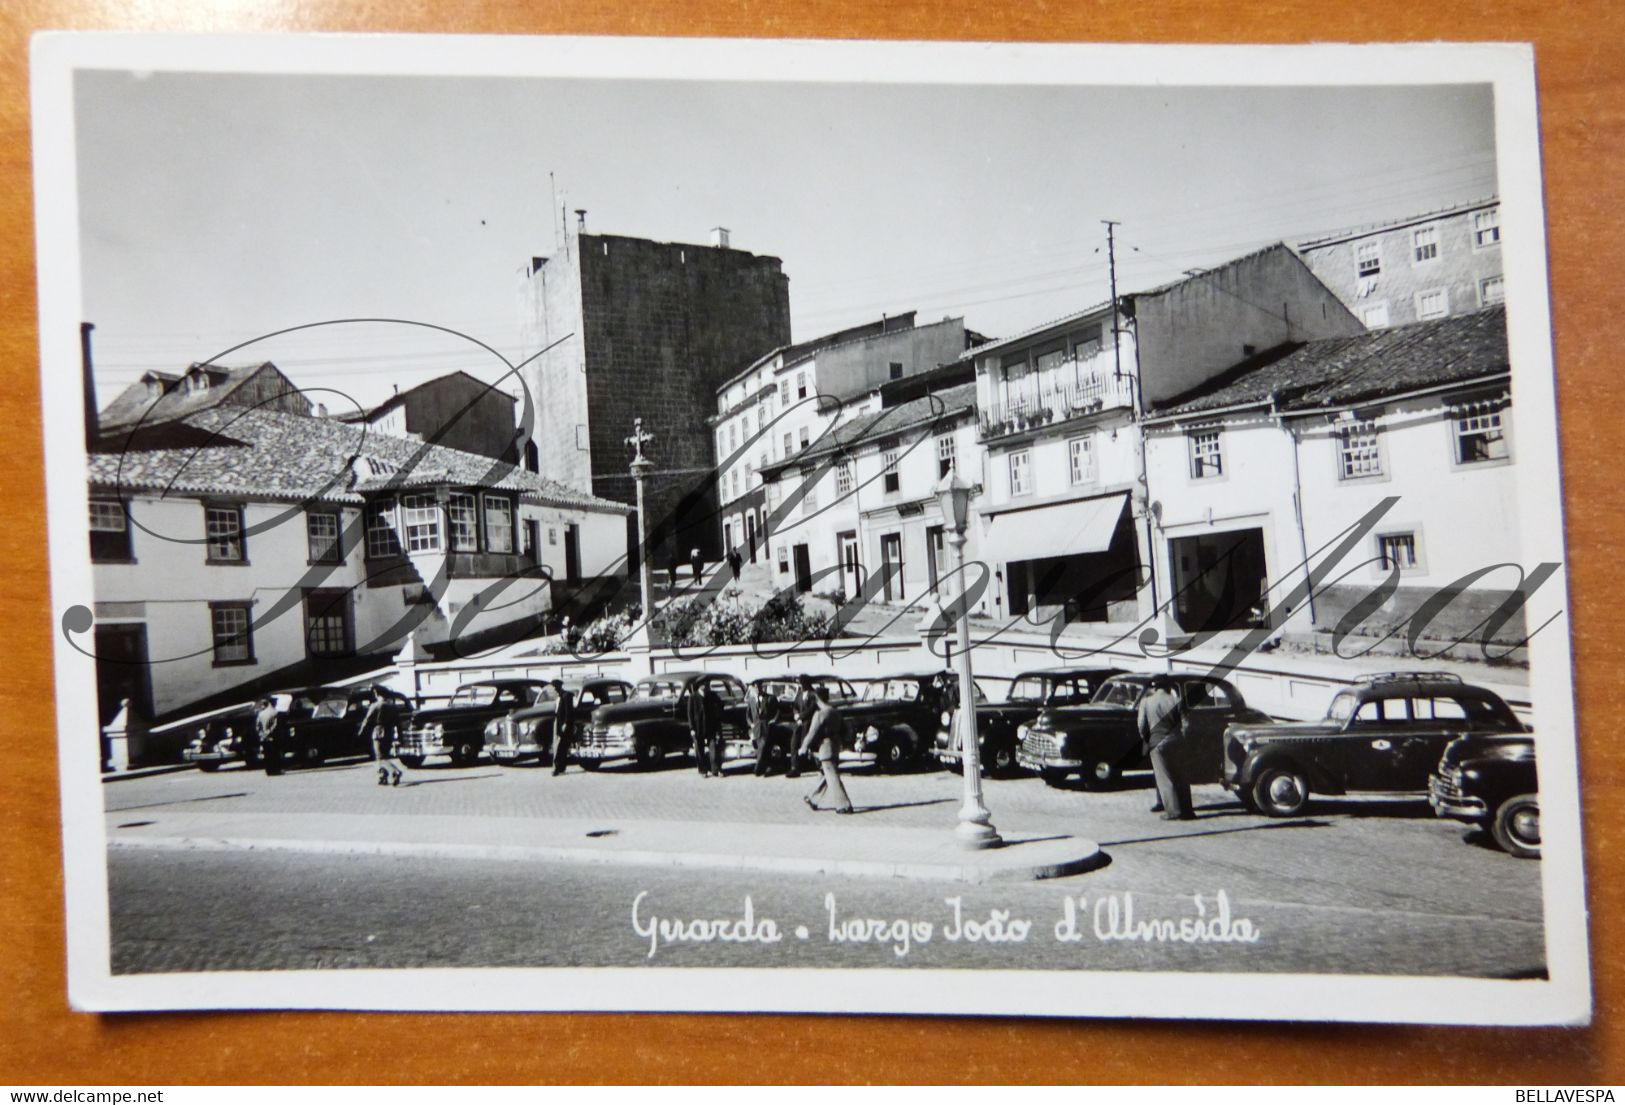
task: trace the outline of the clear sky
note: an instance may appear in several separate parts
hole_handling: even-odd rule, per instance
[[[783,259],[797,340],[911,308],[923,322],[954,314],[988,336],[1005,335],[1107,298],[1104,218],[1118,219],[1118,289],[1151,287],[1266,243],[1419,212],[1496,192],[1492,102],[1488,86],[1240,89],[756,84],[87,72],[76,85],[85,318],[94,323],[100,403],[150,368],[175,370],[273,330],[328,319],[373,316],[412,319],[461,330],[514,357],[518,348],[518,273],[529,257],[555,251],[560,207],[586,208],[588,231],[703,243],[716,224],[731,228],[734,247]],[[465,342],[405,326],[354,325],[305,331],[221,358],[227,365],[271,358],[303,387],[333,387],[365,403],[453,368],[496,380],[503,367]]]

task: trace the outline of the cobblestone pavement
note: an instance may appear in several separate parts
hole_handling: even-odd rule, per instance
[[[887,918],[937,912],[953,893],[980,904],[1008,903],[1051,925],[1066,893],[1133,894],[1142,907],[1175,916],[1190,912],[1191,895],[1225,891],[1234,910],[1270,926],[1270,952],[1246,969],[1528,975],[1544,964],[1539,862],[1519,861],[1464,837],[1462,827],[1435,819],[1418,801],[1322,800],[1297,820],[1275,821],[1248,814],[1218,787],[1197,787],[1198,821],[1168,824],[1149,813],[1149,778],[1132,777],[1110,793],[1051,788],[1034,778],[987,781],[987,801],[1001,830],[1077,834],[1099,841],[1111,860],[1103,870],[1066,880],[996,889],[864,880],[401,858],[111,850],[114,962],[125,971],[324,965],[330,966],[531,963],[642,963],[628,920],[632,896],[646,888],[667,915],[728,916],[752,893],[758,908],[818,923],[826,892]],[[363,762],[298,771],[274,779],[255,772],[185,773],[122,781],[103,788],[111,826],[162,821],[165,811],[380,816],[476,816],[511,820],[521,836],[525,819],[700,820],[737,825],[744,848],[752,825],[829,825],[799,801],[812,779],[757,778],[741,763],[723,780],[705,780],[690,768],[551,773],[537,768],[423,768],[400,789],[378,788],[373,766]],[[952,829],[963,783],[945,771],[883,776],[866,766],[850,771],[849,786],[861,813],[843,824]],[[1237,952],[1093,947],[1086,964],[1070,962],[1079,952],[1052,944],[950,950],[940,942],[909,957],[908,964],[1151,966],[1199,962],[1237,967]],[[740,950],[676,948],[663,963],[744,964]],[[825,950],[841,963],[894,965],[871,948]],[[781,945],[762,961],[797,964],[808,949]],[[232,935],[234,916],[256,936],[248,942]]]

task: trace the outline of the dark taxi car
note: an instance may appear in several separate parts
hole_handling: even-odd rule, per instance
[[[467,766],[477,761],[485,745],[485,727],[491,720],[536,703],[547,685],[535,679],[494,679],[472,682],[460,686],[445,706],[418,710],[400,729],[395,748],[396,757],[408,767],[417,768],[430,756],[447,755],[455,766]]]
[[[1079,775],[1086,786],[1105,786],[1117,780],[1125,770],[1149,768],[1137,727],[1138,703],[1154,675],[1133,673],[1113,676],[1103,683],[1089,704],[1046,708],[1030,723],[1019,728],[1018,763],[1035,771],[1050,785],[1058,785],[1071,775]],[[1268,716],[1248,706],[1238,690],[1225,679],[1192,673],[1172,673],[1166,676],[1178,686],[1187,729],[1185,778],[1191,783],[1218,782],[1220,755],[1225,728],[1235,722],[1261,724],[1269,722]]]
[[[1519,858],[1539,858],[1541,852],[1540,811],[1534,739],[1528,735],[1468,734],[1449,742],[1429,783],[1429,800],[1437,816],[1462,821],[1488,829],[1496,843],[1506,852]]]
[[[543,688],[535,703],[512,711],[487,723],[484,733],[486,754],[498,764],[506,766],[533,759],[539,762],[550,762],[555,733],[554,718],[558,704],[557,692],[550,685]],[[623,680],[604,676],[582,680],[566,681],[565,688],[574,695],[574,719],[571,728],[578,739],[587,728],[593,711],[600,705],[625,701],[631,694],[633,685]]]
[[[1055,668],[1021,673],[1012,682],[1008,696],[1003,703],[979,703],[976,707],[979,761],[983,770],[994,775],[1008,775],[1017,772],[1018,727],[1032,721],[1044,708],[1086,704],[1105,680],[1123,671],[1115,668]],[[952,768],[958,768],[963,757],[963,740],[958,731],[958,711],[943,710],[935,740],[935,754],[938,761]]]
[[[796,728],[794,705],[800,693],[800,674],[788,674],[755,679],[750,685],[753,692],[760,696],[771,694],[780,702],[780,715],[770,727],[767,754],[774,765],[786,764],[791,751],[790,747]],[[860,698],[851,682],[833,675],[808,673],[806,677],[816,686],[826,691],[831,702],[845,711]]]
[[[591,770],[604,763],[631,760],[646,768],[658,767],[668,756],[689,754],[693,744],[687,716],[690,696],[708,687],[716,692],[723,705],[722,731],[728,747],[725,759],[745,755],[749,739],[743,682],[731,675],[703,672],[682,672],[651,676],[638,681],[627,701],[600,705],[592,714],[590,724],[572,751],[578,763]]]
[[[305,764],[318,764],[329,758],[349,756],[373,756],[370,735],[361,732],[361,724],[373,699],[373,684],[359,686],[330,688],[319,687],[296,693],[284,719],[279,743],[282,759]],[[391,688],[380,686],[379,690],[396,703],[403,723],[412,710],[410,701]]]
[[[1450,741],[1468,733],[1521,733],[1526,730],[1500,696],[1447,673],[1393,672],[1367,676],[1335,695],[1323,721],[1233,726],[1225,737],[1222,784],[1252,810],[1281,818],[1302,813],[1312,793],[1339,795],[1354,793],[1419,794],[1427,792],[1429,777]]]
[[[250,702],[207,718],[199,726],[192,740],[182,751],[183,759],[198,766],[204,772],[215,772],[228,764],[240,762],[253,770],[262,766],[257,729],[257,706]],[[285,718],[294,699],[289,692],[269,695],[278,712]]]
[[[861,699],[843,707],[853,752],[870,758],[884,771],[903,771],[921,761],[932,748],[942,713],[951,693],[944,690],[950,680],[957,687],[957,677],[946,671],[900,673],[867,682]],[[978,703],[984,700],[981,691],[976,689]]]

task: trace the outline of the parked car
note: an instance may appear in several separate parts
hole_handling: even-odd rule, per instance
[[[374,684],[344,687],[317,687],[294,693],[283,723],[278,750],[283,760],[298,764],[316,765],[330,758],[350,756],[372,756],[371,738],[359,728],[373,700]],[[403,720],[411,712],[411,702],[393,689],[380,685],[379,689],[402,709]]]
[[[419,768],[430,756],[447,755],[456,766],[466,766],[476,762],[484,749],[486,725],[492,720],[537,703],[548,684],[530,679],[493,679],[471,682],[460,686],[445,706],[417,710],[408,722],[401,727],[395,747],[396,756],[406,767]]]
[[[249,702],[207,718],[198,727],[192,740],[182,751],[183,759],[198,766],[201,771],[214,772],[231,763],[243,763],[253,770],[262,766],[256,721],[257,709],[255,702]],[[286,716],[293,699],[289,692],[270,695],[279,714]]]
[[[1521,858],[1539,858],[1541,853],[1540,814],[1535,746],[1530,735],[1468,734],[1448,743],[1429,782],[1429,800],[1437,816],[1470,823],[1489,830],[1496,843],[1509,854]]]
[[[1086,786],[1105,786],[1119,779],[1125,770],[1150,768],[1137,728],[1138,703],[1154,675],[1133,672],[1107,678],[1087,705],[1046,707],[1031,723],[1019,727],[1018,763],[1038,772],[1047,784],[1058,785],[1070,776],[1079,775]],[[1188,734],[1186,779],[1191,783],[1218,782],[1220,754],[1225,728],[1233,722],[1261,724],[1269,721],[1268,716],[1248,706],[1239,691],[1225,679],[1193,673],[1170,673],[1181,697]]]
[[[497,763],[506,766],[532,759],[550,763],[555,732],[554,719],[558,703],[557,692],[548,684],[533,704],[516,709],[487,723],[484,733],[486,753]],[[573,736],[579,739],[588,727],[592,713],[599,705],[625,701],[632,693],[632,685],[624,680],[606,677],[595,677],[590,679],[566,681],[565,686],[574,696]]]
[[[789,673],[753,680],[750,686],[757,695],[771,694],[778,699],[782,707],[781,716],[770,726],[768,752],[775,765],[785,762],[788,758],[796,727],[793,705],[800,693],[800,673]],[[833,675],[808,673],[805,676],[828,693],[830,701],[845,711],[860,698],[850,681]]]
[[[1123,671],[1115,668],[1053,668],[1022,673],[1013,680],[1006,700],[1001,703],[978,703],[975,711],[978,736],[979,761],[983,770],[992,775],[1008,775],[1017,772],[1018,728],[1031,722],[1044,708],[1086,704],[1105,680]],[[943,710],[935,740],[935,754],[938,761],[952,768],[958,768],[963,757],[963,741],[958,729],[959,710]]]
[[[654,675],[638,681],[627,701],[602,705],[593,711],[589,727],[572,751],[579,763],[590,769],[604,763],[633,760],[646,769],[658,766],[669,756],[687,756],[693,746],[688,720],[689,697],[707,687],[715,691],[723,703],[723,735],[729,746],[725,759],[744,755],[749,742],[744,683],[730,675],[698,671]]]
[[[919,762],[933,749],[941,714],[952,695],[947,685],[957,686],[957,677],[946,670],[897,674],[868,681],[861,699],[842,707],[848,726],[849,749],[856,754],[870,758],[884,771],[901,771]],[[975,692],[978,704],[986,699],[977,686]]]
[[[1386,672],[1368,676],[1334,696],[1323,721],[1270,724],[1237,723],[1225,736],[1222,784],[1253,810],[1277,817],[1295,816],[1304,810],[1312,793],[1339,795],[1353,793],[1423,794],[1428,790],[1429,777],[1449,742],[1467,733],[1521,733],[1527,731],[1504,701],[1492,691],[1467,684],[1454,674],[1423,672]]]

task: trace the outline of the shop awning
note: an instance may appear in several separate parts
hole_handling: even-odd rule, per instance
[[[992,564],[1104,552],[1109,548],[1127,502],[1127,494],[1117,494],[1101,497],[997,514],[984,534],[979,548],[980,560]]]

